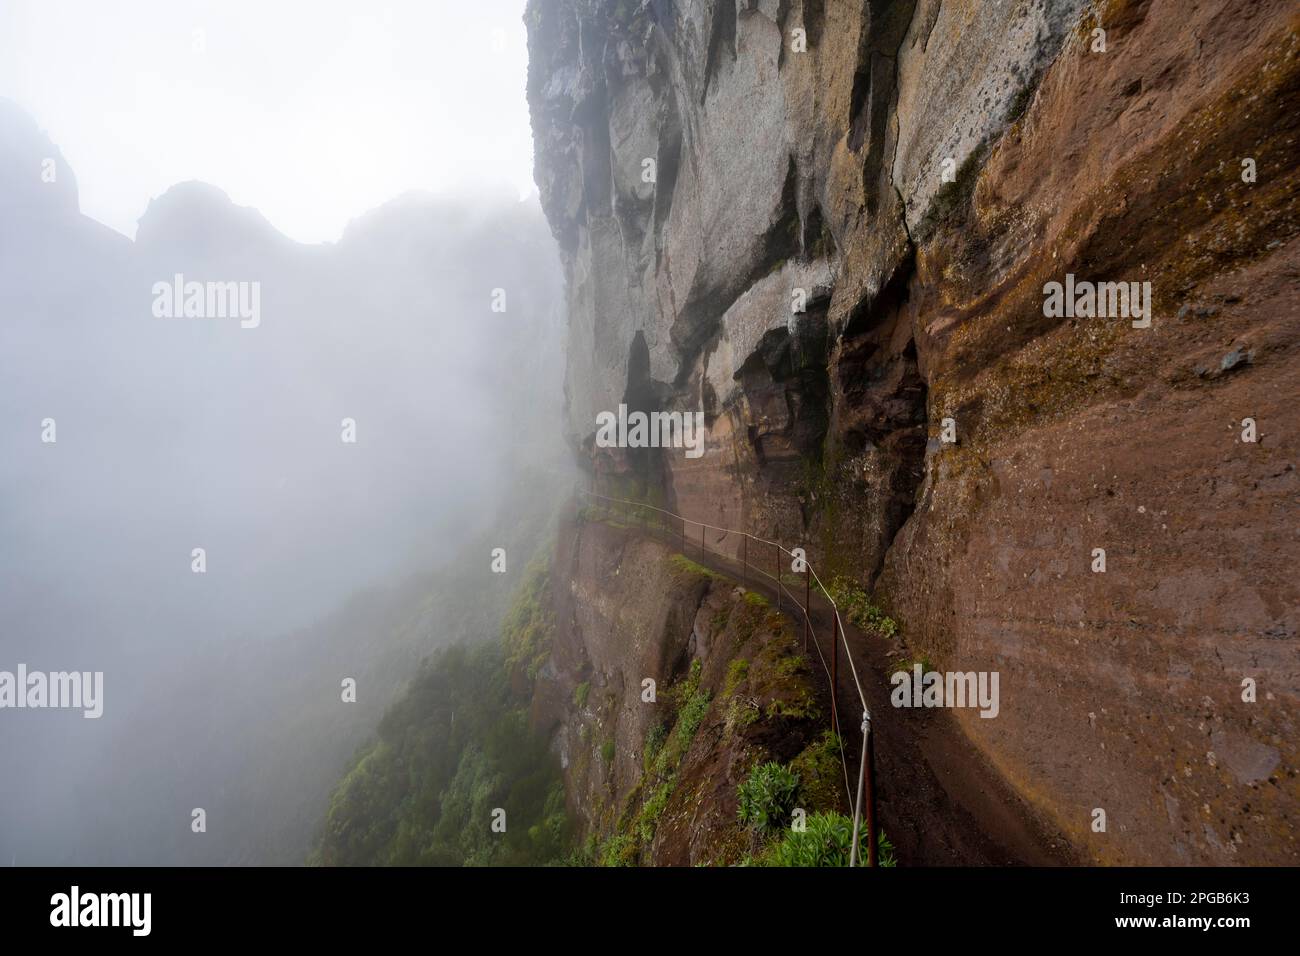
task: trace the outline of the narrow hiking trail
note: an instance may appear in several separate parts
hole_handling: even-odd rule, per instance
[[[887,832],[902,865],[1066,865],[1083,862],[1067,840],[1012,790],[963,732],[948,709],[896,708],[890,703],[890,677],[905,649],[899,640],[864,631],[844,621],[845,637],[873,718],[878,824]],[[742,563],[719,554],[658,527],[609,522],[629,534],[653,538],[740,585],[746,577]],[[859,763],[861,707],[848,662],[839,662],[836,704],[850,777],[856,781]],[[813,592],[809,605],[814,639],[826,660],[830,660],[834,613],[825,597]],[[777,605],[777,586],[751,568],[745,586]],[[792,606],[788,588],[780,600],[780,610],[792,621],[795,636],[804,633],[801,606]],[[816,666],[812,669],[824,694],[830,677]]]

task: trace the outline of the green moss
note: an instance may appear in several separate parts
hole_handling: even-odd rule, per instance
[[[613,763],[615,753],[615,741],[612,739],[607,739],[601,745],[600,753],[603,761],[607,764]]]
[[[803,655],[793,655],[781,658],[776,664],[775,671],[782,677],[791,677],[808,672],[808,661]]]
[[[844,773],[841,761],[841,742],[839,737],[828,729],[815,741],[803,750],[790,764],[790,769],[798,775],[801,783],[801,797],[803,808],[810,812],[827,811],[839,811],[845,809]]]
[[[680,554],[674,554],[667,559],[670,571],[674,578],[681,580],[711,580],[720,577],[715,572],[691,560]]]
[[[749,668],[749,661],[744,658],[737,658],[729,664],[722,695],[725,700],[731,698],[738,686],[747,679]]]
[[[591,686],[589,682],[584,681],[575,688],[574,697],[575,706],[580,710],[586,706]]]
[[[800,687],[793,697],[775,699],[768,705],[767,714],[769,718],[787,717],[797,719],[813,719],[821,715],[820,707],[812,694],[807,687]]]
[[[923,674],[930,672],[933,669],[928,655],[923,654],[919,656],[907,657],[900,657],[895,663],[896,670],[905,670],[911,672],[918,664],[921,668]]]

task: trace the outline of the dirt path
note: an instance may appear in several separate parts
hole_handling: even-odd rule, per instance
[[[945,709],[899,709],[891,706],[889,677],[904,649],[896,640],[861,631],[846,622],[846,638],[873,718],[878,813],[903,865],[1066,865],[1083,862],[1068,842],[1022,800],[985,760]],[[852,783],[856,785],[859,761],[861,706],[850,668],[840,654],[836,699]],[[686,543],[685,556],[741,583],[744,570],[741,563],[711,551],[702,555],[698,540]],[[811,601],[814,638],[827,661],[831,661],[832,615],[828,601],[814,594]],[[750,569],[747,585],[776,604],[776,583]],[[654,537],[678,551],[683,551],[681,537],[653,527],[626,530]],[[786,595],[781,598],[781,608],[793,622],[795,635],[803,634],[803,614]],[[813,670],[825,691],[829,683],[815,651],[810,648]]]

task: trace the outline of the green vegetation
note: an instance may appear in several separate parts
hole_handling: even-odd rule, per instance
[[[719,759],[740,760],[751,771],[737,789],[738,813],[705,838],[711,865],[734,863],[746,850],[779,843],[793,819],[796,802],[808,812],[842,810],[839,740],[820,730],[820,710],[808,660],[789,631],[788,622],[756,593],[709,612],[711,645],[730,659],[710,663],[706,685],[704,661],[694,658],[684,674],[660,696],[667,714],[647,727],[641,758],[642,775],[618,807],[609,807],[597,830],[603,835],[573,859],[584,864],[633,865],[650,861],[652,847],[675,847],[697,815],[697,806],[720,780]],[[723,726],[713,754],[701,754],[703,767],[685,760],[711,711]],[[810,733],[819,736],[789,765],[772,762],[766,740],[808,739]],[[672,559],[675,572],[698,575],[695,563],[678,556]],[[769,720],[760,734],[745,734],[746,727]],[[666,827],[673,828],[673,840],[663,842]]]
[[[920,665],[922,674],[927,674],[933,669],[930,661],[927,654],[914,657],[901,657],[894,663],[897,670],[913,671],[916,665]]]
[[[737,790],[739,822],[754,832],[754,847],[767,843],[744,860],[742,865],[793,866],[848,866],[852,842],[852,819],[837,811],[842,795],[842,778],[838,738],[828,731],[786,766],[771,761],[755,768]],[[880,866],[897,866],[892,844],[881,830],[877,838]],[[813,811],[802,821],[795,816],[796,806]],[[865,857],[865,841],[859,853]]]
[[[614,836],[599,849],[599,861],[601,866],[607,867],[632,866],[636,864],[637,844],[629,833],[619,833]]]
[[[545,554],[541,554],[525,568],[523,581],[505,618],[502,629],[508,668],[521,668],[530,680],[534,679],[549,654],[554,625],[549,610],[549,566]]]
[[[630,797],[614,834],[600,847],[591,849],[579,862],[594,860],[605,866],[635,865],[639,861],[642,850],[653,842],[655,831],[677,785],[677,769],[689,748],[708,710],[711,700],[711,692],[701,687],[702,662],[697,659],[692,661],[687,676],[666,692],[665,701],[675,706],[676,717],[671,724],[657,722],[648,730],[642,758],[643,774],[641,782]],[[613,749],[610,741],[610,758]]]
[[[798,688],[792,698],[778,698],[771,701],[766,709],[768,718],[783,717],[801,719],[816,719],[822,712],[810,689],[806,685]]]
[[[615,741],[612,739],[607,739],[602,743],[600,752],[603,761],[607,764],[612,763],[615,755]]]
[[[674,763],[685,755],[709,707],[711,696],[708,689],[699,689],[700,664],[698,659],[692,662],[690,677],[677,689],[678,698],[681,702],[676,723],[669,744],[662,753],[659,763],[663,764],[668,760]]]
[[[744,599],[746,603],[752,606],[762,608],[766,608],[770,606],[770,602],[761,594],[757,592],[747,590],[744,595]]]
[[[873,630],[886,637],[895,637],[899,631],[897,622],[872,603],[867,594],[853,582],[843,577],[836,577],[832,581],[827,590],[840,611],[849,622],[860,628]]]
[[[806,867],[824,867],[847,866],[851,855],[853,824],[852,818],[836,813],[816,813],[807,818],[804,831],[789,831],[780,842],[771,847],[760,859],[763,864],[773,866]],[[897,865],[893,846],[881,830],[878,835],[879,866],[892,867]],[[859,850],[861,865],[865,865],[866,845],[862,839]]]
[[[725,723],[728,730],[734,732],[749,727],[762,716],[760,707],[747,698],[735,697],[728,704],[725,717]]]
[[[788,678],[808,671],[807,659],[802,655],[791,655],[780,659],[775,666],[776,673],[781,677]]]
[[[845,800],[843,767],[841,763],[841,739],[832,731],[826,729],[820,737],[801,752],[789,765],[790,769],[800,780],[801,797],[806,808],[813,811],[843,809]]]
[[[667,805],[675,784],[675,779],[670,779],[657,786],[643,804],[637,820],[636,832],[643,845],[648,845],[653,839],[656,827],[659,819]]]
[[[530,727],[526,705],[531,690],[512,692],[512,676],[520,668],[533,675],[544,658],[552,626],[545,599],[546,565],[531,563],[504,624],[502,640],[478,646],[454,645],[427,657],[406,691],[381,719],[376,740],[361,751],[354,765],[332,793],[320,841],[309,862],[326,865],[527,865],[561,860],[569,851],[570,834],[559,767],[542,739]],[[497,809],[505,810],[505,832],[492,831]]]
[[[724,699],[729,699],[734,695],[737,687],[746,680],[749,670],[749,661],[744,658],[736,658],[729,663],[722,695]]]
[[[668,733],[668,727],[661,721],[657,721],[648,731],[643,754],[643,772],[648,773],[655,764],[656,760],[666,741]]]
[[[787,825],[796,804],[800,782],[798,776],[779,763],[769,761],[753,770],[746,781],[738,788],[738,816],[740,823],[760,833],[770,833]]]
[[[719,577],[716,573],[704,566],[699,564],[680,554],[675,554],[667,559],[674,577],[690,579],[713,579]]]
[[[575,688],[574,699],[576,707],[580,710],[586,707],[591,685],[589,681],[584,681]]]

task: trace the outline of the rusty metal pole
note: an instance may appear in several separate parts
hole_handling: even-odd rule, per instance
[[[838,735],[837,703],[838,689],[838,644],[840,629],[838,613],[834,613],[832,644],[831,694],[832,722],[832,731]]]
[[[868,859],[868,867],[878,867],[878,828],[876,820],[876,809],[874,771],[874,740],[868,713],[866,718],[864,771],[865,775],[865,788]]]
[[[806,655],[808,649],[810,625],[810,579],[811,575],[807,564],[805,570],[805,599],[804,612],[805,616],[804,637],[804,650]]]
[[[774,542],[775,555],[776,591],[777,603],[776,605],[778,612],[781,607],[781,559],[780,545]]]

